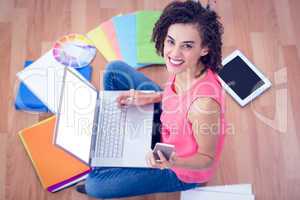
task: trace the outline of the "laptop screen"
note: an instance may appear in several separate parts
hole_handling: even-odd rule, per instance
[[[89,163],[89,158],[93,125],[96,105],[97,99],[97,93],[96,89],[72,69],[66,69],[65,71],[59,109],[58,116],[56,124],[56,128],[55,143],[56,144],[67,151],[86,163]]]
[[[257,89],[264,85],[264,81],[249,67],[245,61],[238,56],[234,58],[226,64],[225,64],[223,68],[219,73],[219,75],[228,86],[243,100],[246,98],[251,94]]]

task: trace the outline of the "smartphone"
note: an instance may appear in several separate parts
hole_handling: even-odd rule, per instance
[[[158,154],[158,150],[162,153],[167,160],[169,160],[171,155],[175,150],[175,149],[174,145],[162,143],[156,143],[155,148],[154,146],[153,154],[156,161],[159,161],[160,159]]]

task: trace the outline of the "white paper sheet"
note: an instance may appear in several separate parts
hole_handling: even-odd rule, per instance
[[[65,66],[58,62],[57,62],[52,53],[52,49],[51,49],[28,67],[18,73],[17,72],[17,77],[40,99],[49,109],[52,113],[57,113],[58,109],[60,95],[63,77],[64,69]]]
[[[201,199],[208,200],[255,200],[255,197],[253,193],[252,194],[252,189],[251,184],[239,184],[235,185],[214,186],[212,186],[195,188],[195,189],[185,191],[181,192],[181,200],[203,200]]]

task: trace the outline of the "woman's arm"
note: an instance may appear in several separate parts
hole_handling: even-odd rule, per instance
[[[149,94],[149,98],[151,103],[158,103],[162,101],[162,96],[163,92],[161,91],[156,91],[158,92],[150,93]]]
[[[188,114],[188,120],[192,123],[192,127],[196,141],[198,145],[198,152],[192,156],[186,157],[179,157],[173,154],[168,162],[160,152],[159,154],[161,162],[156,162],[153,157],[150,153],[148,157],[148,162],[150,166],[163,169],[164,168],[177,167],[193,169],[203,169],[207,168],[211,166],[215,158],[216,151],[216,147],[219,135],[220,119],[220,108],[218,103],[211,98],[199,98],[192,104],[190,110]]]
[[[117,99],[119,105],[134,105],[139,106],[144,105],[161,102],[162,100],[162,92],[160,91],[148,93],[138,91],[131,89],[133,90],[126,91],[121,94]]]
[[[200,98],[195,101],[191,106],[190,110],[188,114],[188,118],[192,125],[193,132],[198,145],[198,150],[197,154],[189,157],[183,158],[179,157],[175,157],[174,162],[174,166],[195,169],[201,169],[209,167],[213,162],[215,158],[216,151],[216,147],[219,136],[220,120],[220,109],[219,105],[216,101],[208,97]]]

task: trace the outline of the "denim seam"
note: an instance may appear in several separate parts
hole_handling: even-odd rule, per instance
[[[114,72],[113,71],[109,72],[111,73],[111,81],[110,79],[111,88],[109,89],[114,90],[115,90],[115,84],[116,76]]]

